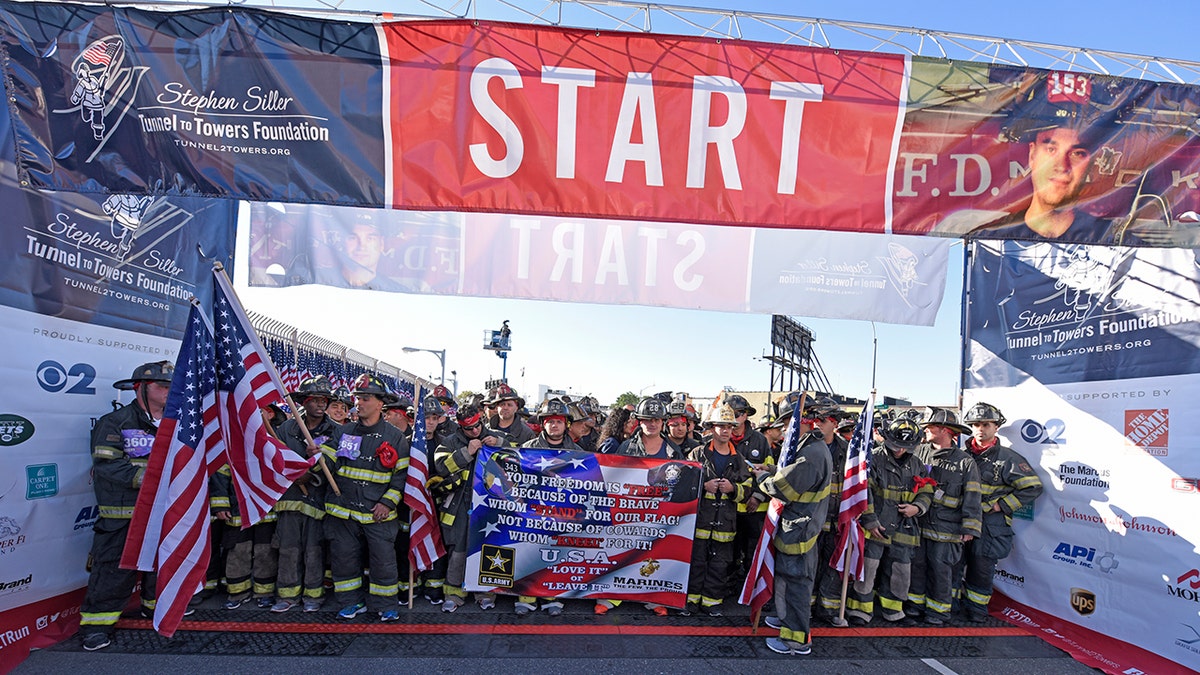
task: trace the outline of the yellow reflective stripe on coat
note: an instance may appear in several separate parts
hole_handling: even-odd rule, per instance
[[[99,505],[99,516],[103,518],[124,519],[131,519],[135,508],[131,506],[120,507]]]
[[[811,538],[804,541],[792,544],[783,544],[779,542],[777,538],[772,542],[775,550],[783,554],[790,555],[801,555],[807,552],[813,548],[818,540],[816,535]]]
[[[349,466],[342,466],[338,468],[338,476],[353,480],[360,480],[380,484],[390,483],[393,475],[392,471],[385,471],[383,472],[357,468]]]

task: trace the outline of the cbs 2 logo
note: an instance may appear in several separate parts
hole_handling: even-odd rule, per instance
[[[1049,419],[1044,424],[1035,420],[1027,419],[1021,421],[1018,426],[1021,440],[1029,444],[1044,444],[1055,445],[1067,442],[1064,436],[1065,424],[1061,419]]]
[[[45,360],[38,366],[36,375],[39,386],[48,392],[55,393],[62,391],[68,384],[73,377],[78,379],[64,392],[68,394],[79,394],[92,395],[96,393],[96,389],[92,385],[96,376],[96,370],[92,365],[84,363],[78,363],[71,366],[69,370],[59,363],[52,360]]]

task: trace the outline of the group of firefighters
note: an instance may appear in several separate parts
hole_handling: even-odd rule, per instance
[[[303,381],[290,395],[300,414],[284,421],[280,410],[264,410],[274,434],[302,457],[320,453],[322,462],[291,486],[265,520],[244,530],[227,467],[209,481],[215,540],[208,584],[194,597],[193,606],[215,593],[222,578],[229,610],[249,601],[270,612],[321,611],[329,584],[342,620],[370,611],[382,622],[395,621],[410,592],[408,513],[403,497],[413,434],[424,434],[430,460],[428,488],[436,507],[446,554],[416,579],[414,591],[449,613],[468,603],[465,574],[475,458],[482,447],[545,448],[697,462],[701,467],[695,531],[684,615],[700,612],[716,617],[747,576],[772,498],[783,502],[772,544],[775,553],[774,598],[764,622],[780,631],[766,643],[777,654],[810,654],[812,621],[841,626],[873,621],[945,623],[956,606],[969,621],[985,620],[996,563],[1012,550],[1012,514],[1034,502],[1043,487],[1027,460],[1000,442],[996,432],[1006,419],[996,407],[981,402],[967,410],[962,424],[953,410],[931,408],[921,414],[877,415],[870,448],[868,506],[858,520],[865,534],[863,580],[850,580],[843,605],[843,577],[828,564],[835,555],[843,474],[856,417],[826,398],[802,406],[794,442],[784,443],[799,392],[787,395],[757,427],[750,421],[758,412],[741,395],[729,394],[702,417],[681,397],[652,397],[603,413],[595,398],[548,397],[526,418],[523,399],[507,384],[462,405],[442,386],[423,401],[424,429],[414,429],[416,406],[377,377],[364,373],[350,391],[334,389],[323,375]],[[119,568],[119,561],[173,372],[170,362],[145,363],[114,387],[134,390],[134,401],[99,419],[92,433],[94,484],[99,507],[81,621],[85,650],[105,648],[141,573]],[[563,613],[561,598],[517,596],[513,607],[519,616],[541,609],[553,617]],[[148,573],[142,584],[142,615],[153,614],[155,580]],[[497,607],[495,593],[475,593],[475,601],[484,611]],[[600,598],[592,611],[605,615],[621,603]],[[651,613],[668,616],[669,608],[648,603]]]

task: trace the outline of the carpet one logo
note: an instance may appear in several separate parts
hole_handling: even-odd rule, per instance
[[[1169,420],[1169,409],[1165,408],[1148,410],[1125,410],[1125,434],[1127,439],[1136,446],[1143,449],[1149,454],[1155,456],[1168,456]]]
[[[1170,577],[1164,576],[1168,595],[1172,597],[1200,604],[1200,570],[1193,568],[1176,577],[1173,584]]]

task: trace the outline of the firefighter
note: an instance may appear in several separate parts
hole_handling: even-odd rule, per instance
[[[558,398],[549,398],[542,403],[537,412],[538,422],[543,426],[537,437],[523,444],[522,448],[536,448],[582,452],[582,448],[574,442],[567,432],[567,423],[570,407]],[[515,605],[515,614],[525,615],[537,609],[537,598],[532,596],[518,596]],[[555,617],[562,615],[563,603],[556,597],[542,598],[541,608],[550,616]]]
[[[171,362],[161,361],[138,366],[129,378],[113,383],[117,390],[134,390],[134,401],[97,419],[91,435],[91,453],[93,464],[93,485],[99,511],[90,554],[91,566],[86,594],[81,606],[80,630],[84,633],[83,648],[92,652],[109,646],[117,622],[137,583],[139,571],[119,568],[119,563],[159,422],[163,415],[174,370]],[[155,605],[155,577],[151,572],[143,575],[141,591],[142,616],[151,618]]]
[[[729,589],[729,579],[733,576],[735,560],[735,537],[739,521],[737,507],[751,497],[753,481],[749,465],[737,451],[730,437],[739,419],[745,419],[727,404],[711,410],[708,422],[712,438],[706,443],[691,450],[686,459],[701,464],[703,491],[698,504],[685,613],[689,614],[699,609],[711,616],[721,616],[721,606]]]
[[[920,518],[921,536],[921,552],[914,561],[909,595],[910,605],[905,611],[911,616],[920,617],[923,613],[926,624],[941,625],[948,619],[953,605],[953,573],[962,556],[963,546],[981,534],[981,491],[979,471],[973,458],[957,446],[957,435],[971,431],[958,422],[957,415],[952,410],[931,408],[922,423],[926,442],[918,446],[916,455],[925,465],[933,491],[930,510]]]
[[[902,418],[883,428],[884,445],[872,451],[869,476],[870,504],[859,520],[867,534],[864,549],[864,580],[855,580],[847,594],[847,614],[852,624],[862,625],[870,622],[874,612],[874,592],[876,576],[880,579],[878,594],[883,618],[891,623],[905,619],[903,604],[908,597],[911,575],[911,562],[920,544],[919,517],[928,511],[933,491],[926,478],[923,464],[912,454],[922,437],[920,426],[910,420]]]
[[[993,576],[997,563],[1010,553],[1013,541],[1012,514],[1017,510],[1032,503],[1043,491],[1043,483],[1023,456],[1001,443],[996,431],[1007,421],[999,409],[987,403],[979,402],[964,414],[964,422],[972,428],[972,436],[967,443],[967,450],[973,456],[979,470],[982,496],[982,529],[980,537],[965,544],[964,551],[965,574],[963,580],[966,602],[962,604],[968,619],[976,623],[985,621],[992,592]]]
[[[434,454],[434,474],[429,483],[431,494],[437,502],[446,556],[440,559],[431,571],[430,577],[434,584],[442,582],[444,601],[441,608],[445,612],[453,612],[466,603],[466,592],[464,588],[472,488],[471,481],[478,452],[483,446],[500,447],[507,444],[507,436],[484,426],[483,413],[476,404],[468,404],[459,408],[456,415],[458,426],[437,448]],[[496,607],[494,594],[480,594],[478,601],[481,608],[486,610]],[[436,604],[436,595],[431,600]]]
[[[315,466],[284,493],[274,508],[278,515],[275,536],[278,553],[278,566],[275,603],[271,608],[272,612],[286,612],[302,602],[304,612],[317,612],[321,607],[324,595],[323,580],[325,565],[322,521],[325,515],[324,500],[326,488],[319,466]],[[314,443],[309,445],[296,419],[290,419],[280,427],[280,439],[302,457],[312,456],[332,435],[337,427],[325,412],[333,396],[332,387],[325,376],[306,379],[290,396],[293,403],[303,408],[301,419]]]
[[[516,413],[525,406],[525,400],[513,389],[509,385],[501,383],[494,391],[491,402],[495,407],[496,414],[487,421],[490,428],[501,433],[510,447],[517,447],[534,438],[536,434]]]
[[[335,597],[343,606],[338,615],[341,619],[350,619],[372,608],[383,622],[398,620],[398,572],[395,542],[402,522],[408,521],[403,494],[409,458],[409,442],[397,428],[383,421],[383,406],[399,398],[380,377],[364,373],[355,380],[353,393],[358,411],[358,420],[339,427],[322,447],[341,492],[340,497],[331,491],[326,494],[325,532],[329,542]],[[368,551],[370,574],[369,594],[363,591],[363,548]]]
[[[663,422],[668,416],[666,405],[656,398],[648,397],[642,399],[637,405],[632,416],[637,422],[639,428],[618,447],[616,454],[643,457],[666,459],[683,459],[684,455],[677,445],[662,435]]]
[[[767,647],[778,654],[805,655],[811,654],[811,615],[814,585],[819,561],[817,542],[826,518],[833,463],[822,434],[812,429],[812,419],[807,417],[798,430],[804,437],[793,445],[794,451],[785,450],[776,468],[755,471],[757,491],[781,500],[784,504],[772,542],[776,554],[775,569],[774,604],[778,616],[768,616],[764,623],[780,631],[779,637],[766,638]]]

